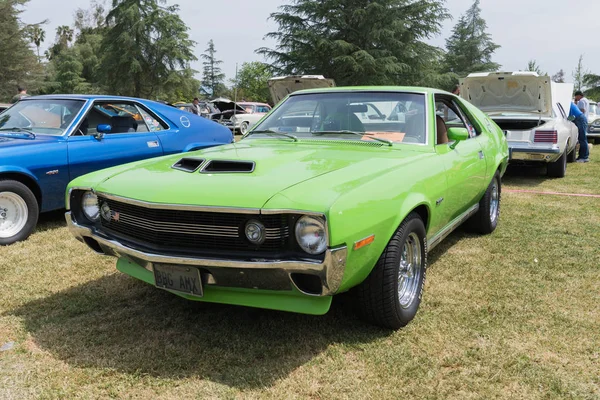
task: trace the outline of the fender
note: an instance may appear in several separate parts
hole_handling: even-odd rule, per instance
[[[24,175],[33,180],[38,186],[39,188],[39,181],[37,177],[28,170],[22,167],[13,165],[4,165],[0,166],[0,178],[3,174],[8,173],[15,173],[19,174]]]

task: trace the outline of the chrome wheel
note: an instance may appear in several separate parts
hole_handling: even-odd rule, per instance
[[[0,192],[0,238],[10,238],[18,234],[25,226],[27,222],[29,214],[27,205],[24,199],[16,193],[10,192]]]
[[[499,187],[497,179],[494,179],[492,184],[490,200],[490,222],[495,223],[498,217],[499,203],[500,199]]]
[[[412,231],[404,243],[400,259],[400,264],[398,278],[398,297],[401,308],[407,308],[411,306],[418,294],[420,288],[419,284],[422,272],[422,246],[421,241],[416,233]]]
[[[241,124],[240,131],[242,135],[244,135],[248,132],[249,126],[248,122],[244,122]]]

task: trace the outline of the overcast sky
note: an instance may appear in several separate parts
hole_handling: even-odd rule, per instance
[[[579,55],[584,54],[584,67],[600,75],[600,27],[597,23],[600,12],[600,1],[532,0],[481,0],[482,13],[494,42],[502,47],[496,51],[493,61],[500,63],[503,70],[509,71],[525,69],[529,60],[535,59],[544,71],[553,74],[562,68],[568,81],[572,81],[571,75],[576,66]],[[273,47],[275,43],[264,39],[265,34],[277,29],[277,25],[268,19],[270,13],[276,11],[277,7],[288,2],[284,0],[259,0],[251,2],[244,0],[211,1],[201,0],[168,0],[170,4],[176,3],[180,5],[181,17],[190,28],[190,36],[197,44],[195,51],[197,58],[204,52],[210,39],[214,39],[218,58],[224,61],[223,69],[229,79],[234,77],[236,64],[263,59],[253,51],[262,46]],[[34,23],[46,19],[51,20],[45,27],[47,34],[45,47],[54,41],[56,27],[62,25],[72,25],[74,11],[78,8],[89,8],[90,0],[51,1],[45,0],[30,0],[22,17],[25,23]],[[471,6],[473,0],[448,0],[446,4],[454,20],[446,20],[441,34],[431,40],[432,44],[442,47],[459,17]],[[201,70],[201,62],[192,65],[194,69]]]

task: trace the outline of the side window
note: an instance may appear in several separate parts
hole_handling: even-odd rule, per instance
[[[147,130],[154,132],[164,130],[168,128],[167,126],[166,126],[148,112],[142,108],[138,106],[137,105],[137,109],[138,109],[141,116],[145,122]]]
[[[456,102],[457,101],[452,101],[452,105],[454,106],[456,111],[460,114],[460,118],[463,120],[464,124],[467,129],[469,133],[469,138],[473,138],[480,134],[481,132],[477,130],[476,126],[470,121],[467,115]]]

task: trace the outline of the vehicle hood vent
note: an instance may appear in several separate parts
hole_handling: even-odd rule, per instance
[[[203,168],[201,172],[204,173],[253,173],[255,166],[255,162],[251,161],[224,160],[223,160],[210,160]]]
[[[175,169],[191,173],[197,171],[202,164],[204,163],[205,159],[191,158],[182,158],[173,165],[172,168]]]

